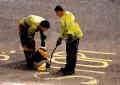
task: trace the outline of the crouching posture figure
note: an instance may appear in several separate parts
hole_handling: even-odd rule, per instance
[[[31,69],[32,67],[33,69],[34,65],[31,60],[30,58],[31,54],[33,54],[35,51],[35,42],[34,37],[35,33],[39,31],[40,32],[41,42],[41,46],[44,47],[45,47],[45,41],[47,37],[44,33],[44,31],[48,30],[50,27],[50,26],[49,22],[45,19],[39,16],[34,15],[30,15],[28,16],[27,16],[22,19],[21,20],[19,24],[19,32],[20,38],[24,53],[26,58],[27,64]]]

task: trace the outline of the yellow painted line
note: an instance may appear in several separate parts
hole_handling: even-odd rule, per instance
[[[6,54],[6,52],[1,52],[1,54]]]
[[[15,82],[11,81],[11,82],[6,81],[2,81],[2,83],[0,80],[0,85],[54,85],[56,84],[48,83],[44,83],[32,82],[24,82],[26,81],[22,82]]]
[[[92,62],[101,63],[103,65],[88,65],[78,64],[75,65],[79,66],[87,67],[96,68],[103,68],[108,67],[109,64],[107,62],[94,60],[90,60],[82,59],[77,59],[83,61]]]
[[[80,52],[92,53],[99,54],[104,54],[111,55],[115,55],[117,53],[113,53],[101,52],[91,51],[81,50],[77,50]]]
[[[88,70],[76,69],[76,71],[81,71],[91,73],[104,74],[105,74],[105,72],[99,71]]]
[[[78,58],[83,58],[88,60],[92,60],[103,61],[107,61],[111,62],[113,60],[107,59],[102,59],[94,58],[86,57],[86,55],[82,53],[79,53],[78,51]],[[65,53],[63,56],[63,54],[61,54],[66,52],[57,52],[52,56],[65,57]]]
[[[71,76],[64,76],[60,77],[48,78],[44,78],[42,79],[49,80],[59,80],[66,79],[79,78],[89,79],[89,81],[85,82],[79,82],[82,84],[90,85],[90,84],[94,85],[92,84],[96,84],[100,81],[99,80],[92,78],[94,77],[85,76],[73,75]]]
[[[62,57],[66,55],[66,52],[57,52],[52,55],[55,56],[61,57],[62,55]],[[79,54],[81,58],[86,58],[85,54],[81,53],[78,53],[78,56]]]
[[[78,64],[75,65],[85,67],[96,68],[103,68],[108,67],[109,64],[107,62],[103,61],[92,60],[88,60],[83,58],[84,59],[80,59],[78,58],[77,60],[85,61],[90,62],[95,62],[103,64],[101,65],[96,66],[98,65],[88,65]],[[64,62],[56,61],[56,59],[65,59],[65,57],[53,57],[52,62],[59,64],[67,64]]]
[[[92,84],[96,84],[100,81],[99,80],[92,78],[94,77],[84,76],[75,75],[72,75],[68,76],[55,77],[43,78],[45,80],[58,80],[67,79],[76,78],[80,78],[89,79],[89,81],[85,82],[79,82],[82,84],[86,84],[86,85],[90,84],[88,85]],[[37,76],[40,75],[40,76],[43,75],[48,75],[50,73],[48,72],[39,72],[41,73],[36,73],[35,72],[34,77],[38,79],[41,78]]]
[[[116,55],[116,53],[104,52],[91,51],[83,50],[78,50],[78,52],[82,52],[89,53],[101,54],[112,55]],[[64,51],[62,51],[60,52],[53,53],[55,54],[53,55],[56,56],[56,53],[59,54],[60,53],[65,54],[67,52]],[[57,55],[57,56],[61,56],[61,55]]]
[[[10,57],[8,55],[0,54],[0,56],[4,57],[2,58],[0,58],[0,60],[9,60]]]
[[[78,77],[79,78],[92,79],[93,79],[93,77],[85,76],[73,75],[69,76],[65,76],[50,78],[52,77],[48,78],[44,78],[42,79],[49,80],[59,80],[64,79],[77,78]]]
[[[66,53],[65,55],[65,52],[57,52],[53,54],[53,56],[64,57],[65,57]],[[78,53],[78,56],[80,56],[80,58],[86,58],[86,55],[82,53]]]
[[[97,79],[93,79],[87,82],[81,82],[81,84],[89,85],[98,84],[99,80]]]
[[[94,58],[86,57],[86,55],[82,53],[78,53],[78,56],[76,57],[83,59],[91,60],[104,61],[109,61],[109,62],[113,60],[107,59],[102,59]]]
[[[9,53],[13,54],[13,53],[17,52],[14,50],[10,50]]]
[[[35,78],[39,78],[38,75],[45,75],[50,73],[48,72],[41,72],[39,73],[35,73],[34,76]]]
[[[105,72],[99,71],[87,70],[79,69],[75,69],[76,71],[80,71],[85,72],[92,73],[105,74]],[[51,66],[51,68],[58,69],[60,69],[60,67],[57,67]]]
[[[113,61],[109,59],[102,59],[94,58],[86,57],[86,55],[80,52],[92,53],[101,54],[111,55],[115,55],[117,53],[109,53],[101,52],[91,51],[79,50],[78,54],[78,58],[76,58],[80,61],[88,62],[95,63],[99,63],[99,65],[88,65],[80,64],[76,64],[77,66],[81,66],[89,68],[104,68],[108,67],[109,64],[107,63]],[[86,76],[72,75],[71,76],[67,76],[55,77],[47,77],[42,79],[47,80],[58,80],[67,79],[76,78],[80,78],[89,79],[89,81],[85,82],[79,82],[82,84],[89,85],[93,85],[98,83],[100,81],[96,79],[95,79],[92,77]],[[56,61],[59,59],[66,59],[65,54],[66,56],[66,52],[62,51],[63,52],[57,52],[53,54],[55,55],[52,55],[56,57],[53,57],[52,61],[53,62],[57,64],[67,64],[64,62]],[[79,71],[92,73],[105,74],[105,72],[100,71],[86,70],[80,69],[76,69],[76,71]],[[41,72],[39,73],[35,73],[34,76],[36,78],[41,78],[37,76],[46,75],[50,74],[48,73],[50,72]],[[60,69],[60,67],[57,67],[51,66],[51,68],[58,69]]]
[[[87,59],[85,60],[90,60],[103,61],[112,62],[112,60],[108,59],[102,59],[92,58],[86,57],[88,58],[84,58],[84,60]],[[79,55],[78,58],[80,59]],[[82,59],[83,59],[83,58],[82,57]]]

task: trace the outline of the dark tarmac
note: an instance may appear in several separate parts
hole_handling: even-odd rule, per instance
[[[0,85],[120,85],[120,29],[120,0],[0,0]],[[19,21],[24,17],[28,15],[36,15],[41,16],[45,18],[50,21],[51,27],[46,33],[48,37],[46,41],[47,48],[48,50],[48,54],[51,55],[51,53],[55,46],[56,42],[57,39],[59,35],[59,31],[61,27],[60,22],[60,18],[55,15],[54,10],[54,9],[56,5],[60,5],[62,6],[67,10],[73,13],[75,16],[81,28],[84,35],[84,37],[80,40],[76,70],[75,74],[70,76],[66,76],[54,75],[54,73],[58,71],[60,67],[64,67],[65,61],[65,42],[63,41],[62,45],[58,47],[53,57],[51,68],[46,70],[47,71],[37,71],[29,69],[25,64],[25,59],[21,46],[20,39],[19,41],[18,29]],[[36,33],[35,37],[36,45],[36,49],[38,49],[40,45],[40,40],[39,33]]]

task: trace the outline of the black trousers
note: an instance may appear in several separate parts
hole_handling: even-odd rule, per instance
[[[67,52],[66,61],[66,67],[65,65],[66,71],[75,71],[76,62],[77,58],[77,52],[79,44],[79,39],[76,40],[70,43],[66,43],[66,54]]]
[[[31,43],[31,41],[28,37],[28,28],[24,26],[21,24],[20,26],[19,24],[19,29],[20,33],[18,34],[20,34],[20,38],[23,49],[24,53],[27,63],[30,67],[33,67],[34,65],[30,58],[30,56],[31,56],[34,51],[35,53],[35,42],[33,39]]]

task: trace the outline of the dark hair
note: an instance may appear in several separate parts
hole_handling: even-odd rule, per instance
[[[58,12],[59,11],[64,11],[64,9],[60,6],[56,6],[54,10],[54,11]]]
[[[49,30],[50,26],[50,25],[48,21],[46,20],[45,20],[41,22],[40,25],[41,26],[45,28],[48,28]]]

